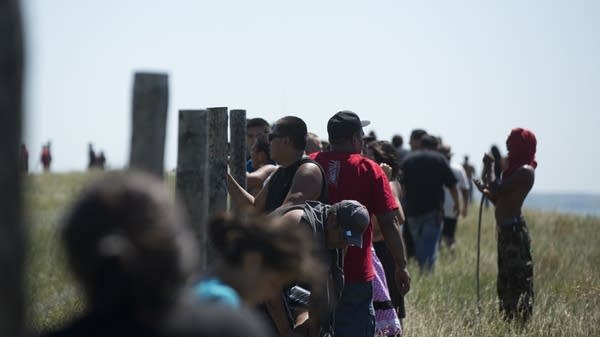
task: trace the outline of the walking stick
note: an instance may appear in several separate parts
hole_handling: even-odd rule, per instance
[[[482,211],[485,198],[485,194],[482,194],[481,199],[479,211],[478,223],[477,240],[477,251],[476,274],[476,279],[477,301],[477,315],[480,315],[481,311],[480,300],[480,251],[481,231]]]

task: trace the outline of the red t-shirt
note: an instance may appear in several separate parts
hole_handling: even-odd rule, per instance
[[[371,215],[384,213],[394,210],[399,207],[392,193],[386,175],[377,163],[359,154],[336,152],[321,152],[312,154],[309,156],[321,165],[325,172],[328,185],[329,200],[331,204],[344,200],[356,200],[367,207]],[[352,283],[367,282],[372,280],[374,276],[371,251],[372,241],[372,224],[369,225],[363,235],[363,248],[349,246],[344,262],[344,273],[346,282]]]

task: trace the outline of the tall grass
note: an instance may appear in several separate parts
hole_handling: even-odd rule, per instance
[[[414,262],[409,263],[409,269],[412,273],[412,289],[406,298],[407,310],[405,336],[600,336],[600,225],[600,218],[575,216],[549,212],[526,211],[525,215],[532,237],[535,297],[534,314],[530,322],[524,327],[506,323],[499,319],[495,286],[496,268],[496,243],[492,208],[483,211],[481,260],[482,310],[477,315],[475,282],[476,256],[477,205],[472,205],[468,217],[459,221],[457,232],[457,246],[453,252],[442,248],[433,275],[420,275]],[[65,256],[57,229],[66,208],[83,186],[100,173],[73,173],[71,174],[29,176],[26,181],[27,218],[25,223],[28,230],[27,272],[28,308],[30,327],[36,331],[43,331],[62,325],[86,309],[83,297],[67,267]],[[169,187],[174,188],[173,179],[169,178]]]

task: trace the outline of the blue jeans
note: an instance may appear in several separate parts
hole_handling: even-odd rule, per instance
[[[439,241],[442,231],[443,218],[440,210],[434,210],[417,216],[408,216],[409,229],[414,242],[415,249],[415,253],[420,269],[432,270],[436,259]]]
[[[373,337],[375,333],[375,315],[372,301],[373,293],[372,282],[366,282],[362,283],[345,283],[341,298],[337,305],[335,315],[335,337]]]

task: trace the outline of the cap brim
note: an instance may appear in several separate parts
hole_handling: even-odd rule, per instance
[[[372,123],[368,120],[361,120],[361,126],[364,127],[369,125]]]
[[[346,237],[346,242],[349,244],[347,245],[355,246],[359,248],[362,248],[362,236],[360,237],[353,236],[351,237]]]

